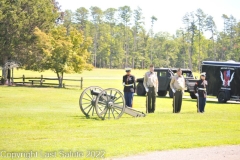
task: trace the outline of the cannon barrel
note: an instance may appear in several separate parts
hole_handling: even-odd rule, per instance
[[[109,95],[105,93],[102,94],[102,95],[111,99],[115,99],[116,97],[112,95]],[[92,90],[91,91],[91,95],[98,96],[101,92],[96,91]]]

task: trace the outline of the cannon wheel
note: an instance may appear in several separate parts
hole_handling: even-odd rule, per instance
[[[108,88],[110,89],[103,90],[98,96],[95,103],[96,108],[96,112],[99,118],[101,118],[104,120],[105,118],[112,119],[118,119],[122,116],[125,111],[125,100],[123,95],[119,90],[112,88]]]
[[[91,113],[93,117],[95,110],[95,103],[97,96],[91,94],[91,92],[92,90],[100,93],[103,89],[97,86],[92,86],[87,88],[82,92],[82,93],[79,99],[79,105],[81,110],[84,115],[88,117],[89,117]]]

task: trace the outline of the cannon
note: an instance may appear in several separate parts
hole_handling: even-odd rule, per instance
[[[84,90],[80,96],[79,101],[80,110],[81,110],[83,114],[87,117],[94,116],[95,112],[99,118],[103,119],[103,120],[107,118],[110,119],[118,119],[125,113],[131,116],[136,117],[143,117],[147,116],[144,113],[131,108],[125,105],[125,100],[123,95],[119,90],[112,88],[105,89],[105,90],[100,87],[96,86],[90,86]]]

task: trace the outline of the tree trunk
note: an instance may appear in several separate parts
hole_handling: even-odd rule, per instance
[[[192,62],[193,49],[194,45],[194,32],[195,34],[194,29],[192,34],[191,41],[191,45],[190,49],[189,62],[189,68],[192,70],[193,69]]]
[[[189,47],[189,51],[190,49],[189,54],[189,67],[191,71],[192,69],[192,49],[193,48]]]
[[[132,60],[132,69],[134,69],[135,61],[133,60],[135,60],[133,55]]]
[[[62,88],[62,81],[63,77],[63,73],[62,71],[60,76],[59,72],[56,72],[57,74],[59,84],[59,88]]]
[[[110,52],[110,57],[109,60],[110,60],[109,63],[110,63],[109,66],[111,70],[112,68],[112,54]]]
[[[97,47],[97,35],[95,33],[94,44],[94,66],[96,69],[96,61]]]
[[[7,75],[8,71],[7,73],[7,68],[5,68],[5,65],[7,62],[8,57],[6,56],[4,56],[2,60],[2,78],[3,80],[2,81],[4,85],[7,79]]]
[[[198,53],[198,70],[200,74],[200,67],[201,67],[200,61],[201,61],[201,58],[200,58],[200,51],[202,50],[200,48],[201,47],[201,44],[200,43],[201,43],[200,41],[201,41],[201,37],[200,37],[200,28],[199,28],[199,53]],[[199,26],[200,27],[200,26]]]

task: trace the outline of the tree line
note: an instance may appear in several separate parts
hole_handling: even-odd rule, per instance
[[[222,61],[231,60],[240,61],[239,46],[240,48],[240,22],[235,19],[231,14],[230,16],[223,14],[222,17],[225,28],[219,32],[212,16],[207,14],[201,9],[184,14],[182,20],[185,27],[177,29],[176,34],[172,35],[166,32],[161,32],[153,33],[154,22],[158,20],[155,16],[151,16],[151,28],[148,32],[144,27],[144,19],[142,9],[138,7],[137,9],[133,10],[128,6],[125,6],[117,8],[109,8],[104,11],[100,8],[96,6],[88,9],[81,7],[75,11],[65,10],[63,24],[66,28],[73,27],[83,32],[85,36],[92,37],[94,45],[90,46],[91,58],[91,62],[95,67],[104,68],[122,68],[127,66],[134,68],[147,68],[151,62],[152,63],[159,67],[178,67],[189,68],[195,70],[199,70],[200,68],[201,61],[206,60],[211,60]],[[204,35],[211,35],[209,39]]]
[[[148,68],[149,64],[153,64],[157,67],[174,67],[189,68],[193,70],[199,70],[201,61],[206,60],[211,60],[222,61],[231,60],[240,61],[239,46],[240,48],[240,22],[236,18],[231,15],[222,15],[224,27],[222,31],[218,31],[212,15],[208,15],[201,9],[184,14],[182,20],[185,28],[180,28],[172,35],[166,32],[153,32],[154,23],[159,19],[153,15],[149,21],[151,21],[150,31],[146,29],[144,23],[144,17],[141,7],[133,10],[128,6],[124,6],[117,8],[110,8],[103,10],[97,6],[93,6],[88,9],[81,7],[75,11],[67,10],[61,13],[58,2],[54,0],[2,0],[0,3],[0,53],[1,59],[0,64],[4,69],[4,64],[8,61],[15,61],[21,63],[21,66],[27,69],[38,70],[52,69],[57,74],[59,78],[63,77],[63,73],[72,72],[80,72],[84,69],[91,69],[93,66],[99,68],[120,68],[129,67],[142,69]],[[3,69],[3,77],[6,77],[6,70]],[[207,39],[206,34],[212,35]]]

